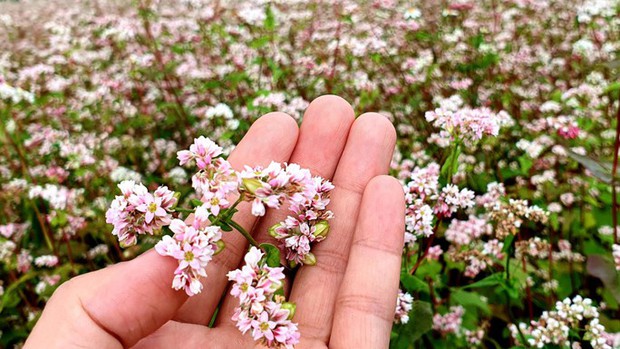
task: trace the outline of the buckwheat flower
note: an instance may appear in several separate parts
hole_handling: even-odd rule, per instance
[[[492,230],[492,226],[483,218],[478,218],[474,216],[469,216],[469,219],[466,221],[455,219],[452,220],[449,227],[445,232],[445,236],[446,240],[458,245],[469,245],[473,240],[482,236],[491,234]]]
[[[201,202],[206,203],[216,211],[230,207],[230,203],[228,198],[238,194],[239,180],[238,174],[232,168],[231,163],[221,158],[216,159],[206,167],[195,174],[192,178],[192,186],[201,197]]]
[[[330,201],[329,196],[334,187],[330,182],[320,177],[315,177],[308,181],[305,173],[291,174],[290,183],[298,183],[298,192],[289,198],[289,208],[293,214],[288,216],[284,221],[275,225],[270,228],[270,235],[277,239],[284,251],[286,259],[295,264],[305,264],[312,265],[316,263],[316,257],[310,252],[312,244],[317,243],[325,239],[329,231],[329,220],[333,217],[333,213],[326,209]],[[298,167],[294,167],[292,171],[299,171]]]
[[[162,198],[156,198],[152,195],[149,192],[141,196],[137,196],[134,202],[131,202],[136,206],[136,210],[140,211],[145,213],[145,221],[147,224],[152,222],[152,221],[156,216],[159,218],[166,218],[167,214],[166,210],[162,206]]]
[[[109,248],[108,245],[103,244],[99,244],[86,252],[86,257],[91,260],[96,258],[97,256],[101,256],[105,255],[109,252]]]
[[[452,184],[448,184],[442,190],[439,196],[438,201],[435,207],[435,211],[438,215],[447,216],[455,212],[460,208],[463,209],[473,207],[475,203],[473,199],[475,198],[474,192],[466,188],[464,188],[459,191],[458,187]]]
[[[226,119],[232,119],[234,115],[233,116],[233,112],[229,106],[223,103],[218,103],[213,107],[209,107],[205,113],[205,116],[209,119],[211,119],[215,117],[223,117]]]
[[[258,166],[254,168],[247,166],[240,174],[242,185],[239,189],[246,194],[246,199],[252,202],[252,214],[256,216],[263,216],[267,210],[265,206],[277,209],[280,207],[286,198],[287,191],[293,189],[288,187],[290,176],[279,163],[273,162],[265,168]]]
[[[212,159],[222,154],[222,148],[210,139],[203,136],[198,137],[200,138],[195,138],[193,143],[188,150],[182,150],[177,153],[177,157],[180,162],[181,167],[192,160],[195,160],[199,169],[204,169],[211,163]]]
[[[44,255],[38,257],[34,259],[34,264],[39,267],[44,267],[42,266],[49,267],[53,267],[57,265],[58,263],[58,257],[57,257],[53,255]]]
[[[106,213],[106,222],[114,226],[112,234],[118,236],[119,241],[122,245],[127,246],[134,245],[137,241],[137,236],[143,234],[153,234],[164,226],[170,224],[171,213],[177,202],[177,198],[174,193],[164,186],[160,187],[151,195],[143,184],[137,184],[133,181],[122,181],[118,186],[123,195],[116,196],[110,207]]]
[[[456,334],[460,332],[461,328],[462,320],[465,310],[462,306],[451,306],[449,312],[443,315],[435,314],[433,318],[433,329],[439,332],[443,335],[451,333]]]
[[[222,192],[218,191],[219,192],[205,192],[201,200],[205,203],[202,205],[210,210],[213,216],[217,216],[222,208],[227,208],[230,204]]]
[[[20,253],[18,254],[17,259],[17,268],[16,266],[17,271],[21,273],[25,273],[29,271],[31,267],[31,265],[33,258],[29,251],[25,249],[22,249]]]
[[[474,109],[464,108],[455,112],[448,110],[439,108],[432,111],[427,111],[425,117],[428,122],[432,122],[434,126],[446,131],[454,137],[462,140],[467,144],[472,144],[481,139],[484,135],[497,136],[500,128],[500,119],[505,116],[500,117],[487,108],[478,108]]]
[[[399,291],[396,302],[396,308],[395,312],[394,323],[399,324],[404,324],[408,323],[409,319],[408,313],[412,310],[413,298],[410,294],[399,289]]]
[[[409,8],[405,11],[404,16],[405,19],[417,19],[421,17],[421,12],[418,8],[412,7],[410,8]]]
[[[254,340],[270,348],[291,348],[299,342],[300,335],[296,324],[291,321],[293,315],[290,303],[283,303],[284,297],[275,294],[283,285],[284,276],[282,267],[270,267],[266,265],[263,251],[252,246],[244,258],[245,263],[241,268],[228,273],[228,279],[234,283],[230,293],[239,299],[239,306],[235,309],[232,320],[236,322],[237,328],[244,334],[250,332]]]
[[[202,289],[202,285],[199,279],[207,277],[206,270],[208,264],[218,249],[218,243],[221,239],[221,229],[216,226],[211,226],[201,227],[205,222],[196,218],[190,227],[183,221],[179,219],[173,219],[169,227],[174,234],[173,236],[166,235],[156,244],[155,249],[160,255],[173,257],[178,260],[178,266],[174,273],[175,275],[172,286],[176,290],[184,289],[186,293],[190,296],[200,293]]]
[[[551,345],[567,345],[569,339],[569,335],[583,333],[583,337],[579,339],[590,342],[592,348],[603,349],[611,349],[603,335],[605,329],[599,322],[599,314],[597,308],[592,305],[592,300],[578,295],[572,299],[568,298],[557,302],[554,310],[548,311],[544,311],[537,321],[532,321],[529,327],[524,324],[520,324],[521,332],[529,337],[528,341],[530,345],[538,348],[542,348]],[[520,341],[520,335],[511,327],[512,335],[516,342]]]
[[[427,253],[426,258],[430,260],[438,260],[444,252],[440,245],[434,245],[429,248]]]
[[[0,234],[6,238],[11,238],[17,242],[23,235],[26,230],[29,226],[29,223],[10,223],[5,225],[0,225]]]
[[[268,302],[265,306],[263,311],[251,321],[252,333],[253,339],[262,343],[269,348],[291,348],[299,342],[300,335],[297,329],[297,325],[289,320],[290,311],[281,307],[281,304],[274,302]]]
[[[405,237],[406,243],[411,243],[416,241],[416,237],[422,236],[427,237],[431,236],[433,233],[433,223],[434,217],[432,208],[428,205],[422,203],[420,199],[416,203],[407,207],[405,220],[406,226],[406,233],[411,234]]]
[[[7,263],[8,259],[14,255],[14,252],[17,247],[17,246],[14,241],[9,240],[5,240],[7,241],[0,241],[0,261]]]

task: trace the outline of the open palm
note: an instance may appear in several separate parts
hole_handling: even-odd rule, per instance
[[[328,238],[313,248],[317,261],[316,266],[304,266],[286,280],[288,299],[298,305],[294,321],[300,325],[301,341],[297,348],[382,348],[388,345],[398,288],[404,224],[404,202],[402,189],[397,180],[387,176],[396,137],[393,127],[385,117],[374,113],[363,114],[356,119],[350,105],[339,97],[324,96],[313,101],[306,112],[300,130],[291,116],[281,113],[270,113],[257,120],[228,159],[235,168],[240,169],[245,165],[268,165],[271,161],[296,163],[325,178],[331,179],[335,185],[330,206],[335,215]],[[209,264],[202,294],[190,298],[170,287],[176,261],[150,251],[135,259],[77,277],[63,284],[54,294],[26,343],[26,348],[71,348],[75,347],[102,348],[246,348],[255,345],[250,335],[242,335],[230,319],[238,299],[228,295],[227,272],[238,267],[247,249],[247,241],[239,234],[231,232],[223,236],[227,248]],[[286,212],[269,210],[261,220],[250,214],[250,203],[241,203],[235,219],[260,242],[273,242],[267,231],[269,227],[284,219]],[[207,326],[217,310],[217,319],[214,327]]]

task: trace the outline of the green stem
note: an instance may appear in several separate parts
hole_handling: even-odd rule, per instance
[[[510,280],[510,254],[507,255],[507,256],[505,268],[506,274],[506,280]]]
[[[246,238],[250,243],[251,244],[256,247],[260,247],[257,241],[240,225],[234,221],[230,219],[227,223],[234,228]]]
[[[447,177],[447,181],[446,184],[451,184],[452,182],[452,178],[454,174],[454,168],[458,160],[459,154],[460,143],[456,142],[452,152],[451,160]]]

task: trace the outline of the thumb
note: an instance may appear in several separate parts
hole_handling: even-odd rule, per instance
[[[72,279],[60,286],[55,292],[46,306],[41,317],[26,342],[25,348],[74,348],[81,347],[116,348],[129,347],[156,330],[173,317],[177,310],[187,298],[185,292],[177,292],[171,288],[173,273],[177,265],[173,259],[163,258],[152,250],[134,260],[117,264],[101,270],[85,274]]]

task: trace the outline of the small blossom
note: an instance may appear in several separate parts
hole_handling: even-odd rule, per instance
[[[394,323],[399,324],[404,324],[408,323],[409,319],[409,315],[407,314],[411,311],[413,304],[413,297],[409,293],[399,290],[398,296],[396,302],[396,308],[395,312]]]
[[[161,241],[156,244],[155,249],[160,255],[173,257],[178,260],[178,264],[173,281],[173,288],[177,290],[182,289],[190,296],[200,293],[203,288],[199,278],[207,278],[206,269],[213,256],[218,249],[217,245],[222,236],[220,228],[216,226],[201,227],[201,220],[194,220],[194,225],[189,226],[183,221],[175,218],[170,224],[170,230],[174,232],[173,236],[164,236]]]

